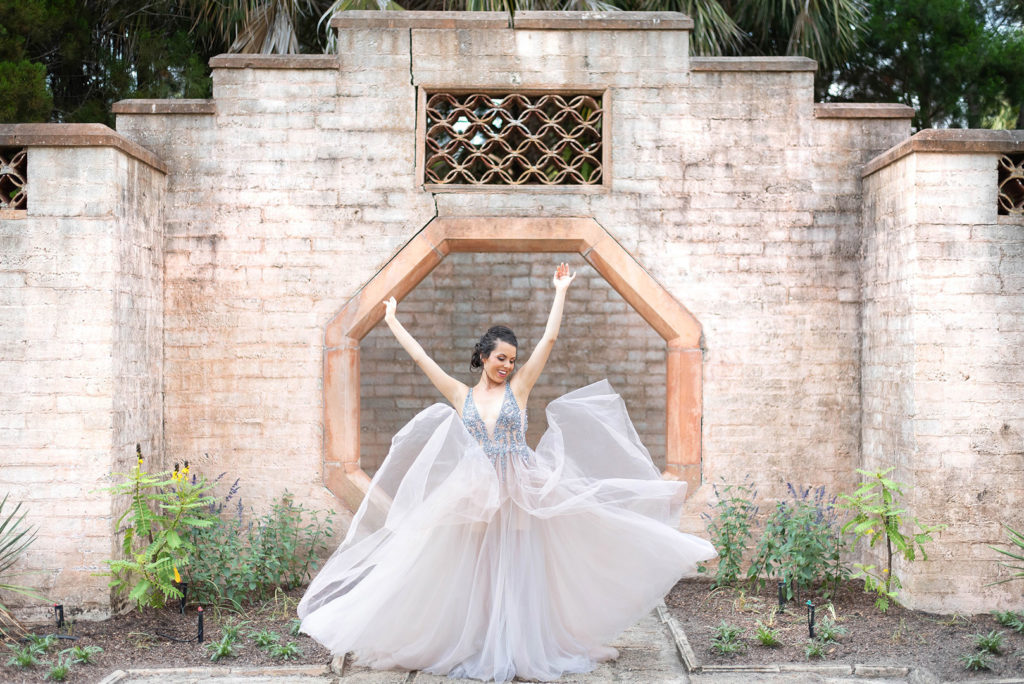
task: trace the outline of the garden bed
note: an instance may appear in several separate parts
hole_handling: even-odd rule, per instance
[[[805,595],[786,604],[786,609],[779,613],[776,588],[769,586],[758,592],[747,587],[712,589],[710,579],[690,579],[678,583],[666,598],[666,606],[682,628],[699,662],[704,666],[739,665],[760,666],[782,663],[807,663],[805,649],[809,640],[806,599],[815,602],[816,626],[820,628],[822,618],[835,619],[835,624],[847,631],[835,642],[825,645],[823,659],[813,658],[811,663],[834,663],[925,668],[944,681],[972,678],[997,678],[1024,675],[1024,635],[998,623],[992,615],[940,615],[911,610],[895,605],[883,614],[874,607],[874,596],[863,592],[863,583],[851,580],[842,583],[831,602],[814,595]],[[991,670],[967,671],[960,656],[976,652],[972,635],[987,634],[993,630],[1003,632],[1002,654],[990,656]],[[742,630],[739,640],[741,651],[730,655],[722,655],[711,648],[716,629],[723,621]],[[781,645],[771,648],[760,645],[756,638],[758,622],[766,623],[773,613]]]
[[[831,602],[816,596],[801,596],[774,617],[781,645],[775,649],[759,645],[755,637],[758,622],[767,622],[778,599],[773,586],[756,593],[745,587],[712,589],[710,579],[692,579],[679,582],[666,598],[666,606],[682,628],[701,666],[764,666],[779,663],[828,663],[925,668],[943,680],[998,678],[1024,675],[1024,635],[997,623],[991,615],[953,616],[931,614],[893,606],[884,615],[874,607],[873,596],[863,593],[861,582],[845,581]],[[76,641],[63,640],[40,660],[54,662],[58,651],[73,645],[102,647],[91,665],[72,665],[67,682],[97,682],[116,669],[210,666],[228,668],[291,665],[328,665],[330,653],[307,636],[290,636],[298,600],[304,589],[296,589],[241,613],[210,611],[204,617],[205,643],[171,641],[167,636],[184,639],[196,637],[197,612],[192,606],[182,615],[174,608],[130,612],[99,622],[80,621],[63,630],[38,628],[31,631],[37,634],[58,634],[77,637]],[[806,599],[816,602],[816,622],[834,615],[836,624],[847,631],[836,642],[824,646],[824,658],[808,661],[804,651],[808,640]],[[959,656],[974,652],[974,634],[986,634],[995,629],[1004,633],[1002,655],[990,656],[991,671],[967,672]],[[280,643],[295,642],[302,651],[297,659],[276,658],[253,642],[252,632],[269,631],[280,635]],[[711,645],[715,630],[723,621],[741,629],[742,652],[727,656],[714,652]],[[8,652],[0,661],[0,682],[42,682],[49,668],[43,665],[22,669],[7,665]],[[224,626],[243,622],[236,645],[237,655],[211,662],[209,644],[220,640]]]
[[[306,635],[289,635],[297,603],[305,588],[301,588],[278,596],[241,614],[224,611],[209,611],[204,614],[204,644],[196,644],[197,614],[195,607],[189,607],[183,616],[176,608],[136,610],[101,621],[80,621],[65,629],[37,628],[30,631],[37,634],[55,634],[77,637],[74,641],[63,639],[40,660],[52,663],[57,659],[57,651],[73,646],[100,646],[103,650],[92,658],[93,664],[71,666],[66,682],[97,682],[116,669],[210,666],[228,668],[291,665],[327,665],[330,661],[329,652]],[[6,664],[11,654],[4,648],[0,665],[0,683],[42,682],[49,669],[45,664],[28,668],[17,668]],[[280,638],[278,644],[294,642],[302,652],[296,659],[274,658],[267,650],[256,647],[251,634],[260,631],[275,632]],[[212,662],[208,645],[221,639],[223,626],[244,623],[235,644],[237,655]],[[163,634],[179,639],[194,639],[190,642],[173,641]]]

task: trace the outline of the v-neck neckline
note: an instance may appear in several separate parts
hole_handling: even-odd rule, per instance
[[[510,385],[506,381],[498,414],[495,419],[493,431],[488,429],[488,425],[483,418],[473,392],[473,387],[469,387],[469,399],[476,414],[476,418],[480,421],[484,428],[484,432],[489,442],[493,442],[496,434],[497,424],[501,417],[508,394],[510,391]]]

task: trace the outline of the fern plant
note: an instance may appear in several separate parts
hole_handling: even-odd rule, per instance
[[[212,485],[204,479],[189,481],[187,461],[183,470],[176,465],[174,471],[151,473],[144,470],[141,449],[136,445],[137,464],[128,474],[118,473],[126,480],[106,489],[116,494],[129,494],[130,502],[127,510],[118,520],[116,529],[123,530],[122,552],[125,558],[105,561],[110,568],[106,575],[113,577],[109,584],[118,593],[128,592],[128,599],[140,609],[147,607],[162,607],[168,599],[180,598],[182,594],[176,585],[180,580],[179,568],[188,565],[193,546],[188,540],[188,529],[209,527],[214,523],[206,508],[213,498],[206,493]]]

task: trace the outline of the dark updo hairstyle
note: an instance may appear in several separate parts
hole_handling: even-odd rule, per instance
[[[489,356],[496,346],[499,341],[505,342],[517,348],[518,348],[518,342],[514,333],[511,329],[505,326],[497,325],[491,327],[481,338],[475,345],[470,364],[472,370],[482,368],[483,364],[483,359]]]

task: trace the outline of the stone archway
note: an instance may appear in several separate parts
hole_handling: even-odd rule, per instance
[[[491,217],[435,219],[403,247],[339,312],[326,326],[324,356],[324,482],[352,510],[357,509],[371,478],[360,467],[360,407],[359,342],[383,317],[383,301],[392,296],[401,300],[449,254],[457,252],[579,252],[667,343],[666,378],[666,468],[662,477],[688,481],[691,493],[700,483],[702,375],[701,327],[697,319],[646,272],[597,222],[590,218],[555,218],[549,219]]]

